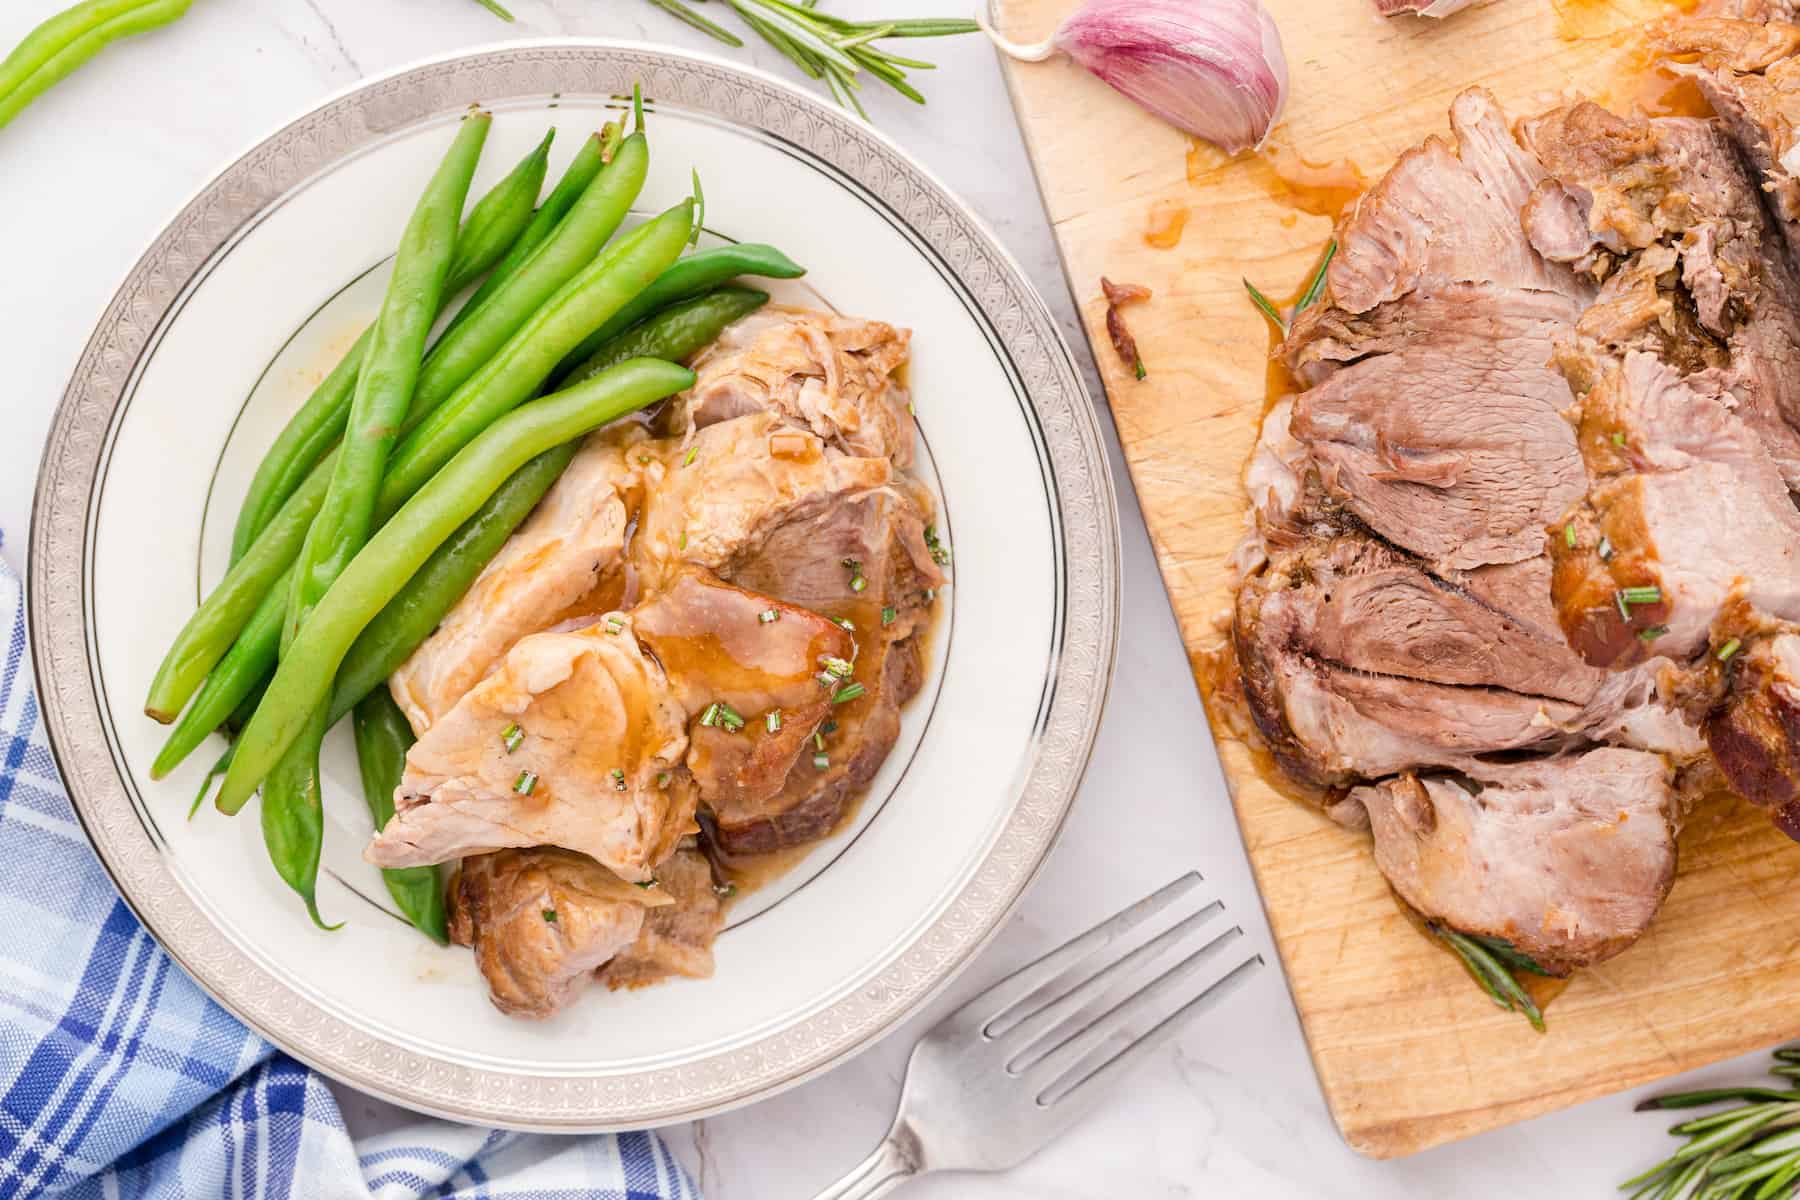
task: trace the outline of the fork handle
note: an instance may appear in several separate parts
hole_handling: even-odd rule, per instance
[[[835,1184],[818,1193],[814,1200],[870,1200],[884,1196],[917,1173],[917,1168],[911,1157],[903,1152],[893,1137],[885,1138],[872,1154]]]

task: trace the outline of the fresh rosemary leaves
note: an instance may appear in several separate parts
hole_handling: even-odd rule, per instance
[[[1727,1197],[1761,1200],[1793,1196],[1800,1187],[1800,1091],[1790,1086],[1800,1075],[1800,1046],[1775,1050],[1771,1073],[1790,1085],[1786,1088],[1752,1087],[1710,1089],[1652,1097],[1637,1105],[1639,1111],[1728,1105],[1720,1110],[1673,1125],[1669,1132],[1687,1143],[1656,1165],[1620,1186],[1636,1200],[1723,1200]]]

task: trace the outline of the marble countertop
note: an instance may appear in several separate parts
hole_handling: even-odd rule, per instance
[[[214,169],[330,92],[413,59],[516,37],[609,36],[719,49],[641,0],[507,0],[519,21],[505,26],[469,0],[200,0],[179,27],[110,50],[0,133],[0,198],[11,275],[0,296],[10,371],[0,402],[0,556],[22,569],[34,476],[54,406],[95,319],[142,248]],[[1001,936],[943,997],[880,1045],[827,1075],[749,1109],[665,1132],[712,1200],[771,1200],[808,1196],[860,1160],[887,1127],[910,1045],[936,1018],[988,983],[1180,872],[1196,867],[1274,964],[1266,926],[1160,577],[1114,440],[1111,447],[1124,527],[1125,595],[1119,669],[1091,768],[1062,842]],[[1672,1148],[1662,1118],[1632,1115],[1629,1093],[1393,1163],[1367,1161],[1345,1148],[1324,1105],[1280,971],[1271,968],[1131,1078],[1097,1115],[1008,1176],[935,1176],[903,1192],[917,1200],[1104,1197],[1472,1197],[1509,1194],[1525,1179],[1565,1197],[1609,1195],[1618,1181]],[[940,70],[924,80],[927,108],[882,95],[870,105],[877,124],[927,164],[990,222],[1048,299],[1101,396],[993,53],[978,37],[932,44]],[[65,0],[17,0],[0,7],[0,46],[8,46]],[[829,0],[846,15],[961,11],[960,0]],[[1686,1083],[1759,1077],[1761,1055],[1698,1072]],[[387,1120],[384,1104],[343,1092],[353,1130]],[[739,53],[774,71],[786,62],[759,44]]]

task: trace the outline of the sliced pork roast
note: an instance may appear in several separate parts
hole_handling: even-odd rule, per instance
[[[1560,974],[1611,957],[1642,935],[1672,885],[1676,862],[1671,771],[1661,755],[1603,747],[1582,754],[1507,765],[1479,765],[1459,775],[1405,775],[1351,791],[1347,803],[1361,806],[1372,829],[1377,863],[1394,889],[1411,907],[1461,932],[1504,940],[1551,973]]]
[[[1512,132],[1490,96],[1465,91],[1451,109],[1454,143],[1434,138],[1406,154],[1342,221],[1322,300],[1295,321],[1281,351],[1304,390],[1270,413],[1248,475],[1257,529],[1234,614],[1233,639],[1253,720],[1283,768],[1316,787],[1356,789],[1332,803],[1334,816],[1367,815],[1380,867],[1404,901],[1448,928],[1510,940],[1554,971],[1615,954],[1641,932],[1665,895],[1674,869],[1675,771],[1705,752],[1693,720],[1660,685],[1663,660],[1614,673],[1580,658],[1562,635],[1543,531],[1589,491],[1581,445],[1564,413],[1573,399],[1558,357],[1599,302],[1616,301],[1612,325],[1648,342],[1670,306],[1641,314],[1672,265],[1629,288],[1614,278],[1660,216],[1642,190],[1597,188],[1599,172],[1544,161],[1584,120],[1623,140],[1586,111]],[[1713,393],[1725,395],[1730,327],[1723,322],[1691,369],[1714,370]],[[1636,792],[1611,812],[1613,773]],[[1713,255],[1726,271],[1742,248],[1720,244]],[[1620,810],[1632,813],[1631,837],[1614,837]]]
[[[436,630],[390,678],[390,690],[417,734],[422,735],[479,681],[521,637],[546,630],[568,608],[597,587],[603,577],[619,570],[641,468],[637,462],[646,435],[637,425],[593,434],[523,525],[510,538]]]
[[[513,1014],[544,1018],[571,1002],[595,974],[614,989],[709,973],[724,906],[714,864],[824,837],[879,768],[899,735],[901,706],[922,686],[924,634],[949,554],[932,531],[933,499],[909,476],[914,434],[907,392],[895,375],[908,357],[908,331],[828,313],[774,308],[737,323],[695,361],[698,383],[650,422],[637,420],[598,432],[453,611],[389,682],[417,734],[390,820],[365,853],[382,867],[462,860],[451,895],[454,938],[472,947],[497,1007]]]
[[[549,1017],[579,996],[600,966],[636,945],[649,923],[646,917],[676,905],[676,899],[662,889],[630,886],[588,856],[549,846],[472,856],[459,867],[450,894],[450,932],[452,940],[473,948],[494,1004],[507,1014],[536,1018]]]

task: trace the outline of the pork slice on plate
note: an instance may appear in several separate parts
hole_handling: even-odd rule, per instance
[[[842,497],[889,485],[895,474],[887,458],[848,456],[832,448],[811,432],[793,427],[777,413],[759,412],[705,426],[696,432],[686,450],[673,448],[652,470],[628,555],[644,592],[655,591],[688,563],[721,573],[736,559],[755,554],[768,533],[782,524],[823,511]]]
[[[390,679],[390,689],[417,734],[422,735],[486,675],[519,638],[542,631],[621,563],[633,495],[639,484],[642,431],[634,427],[592,435],[526,521],[515,532],[433,634],[422,643]]]
[[[756,553],[734,563],[729,573],[735,582],[850,624],[853,649],[847,660],[851,672],[832,686],[826,719],[775,795],[713,806],[714,832],[721,848],[732,855],[761,853],[823,837],[838,824],[850,800],[871,782],[899,736],[901,707],[923,686],[923,636],[943,574],[927,540],[932,500],[921,489],[895,487],[866,493],[771,531]],[[942,542],[933,531],[931,540],[942,554]]]
[[[535,634],[518,642],[490,675],[467,694],[409,750],[394,815],[364,855],[379,867],[426,865],[498,848],[555,845],[586,854],[629,882],[647,881],[684,835],[694,832],[694,788],[682,764],[688,747],[685,712],[659,665],[645,655],[622,617],[569,632]]]
[[[811,432],[849,456],[889,458],[897,470],[912,465],[914,429],[907,391],[893,376],[909,354],[910,332],[887,324],[814,310],[770,306],[734,324],[694,362],[697,384],[674,400],[669,416],[670,427],[680,433],[752,413],[772,412]]]
[[[723,923],[723,905],[708,859],[696,849],[683,848],[659,868],[657,890],[673,902],[650,910],[635,941],[621,949],[599,972],[599,979],[613,990],[644,987],[670,977],[707,978],[713,973],[713,943]]]
[[[1661,756],[1617,748],[1599,748],[1577,755],[1506,765],[1478,764],[1455,776],[1408,774],[1350,792],[1349,801],[1365,809],[1373,833],[1377,864],[1398,894],[1421,915],[1461,932],[1503,941],[1555,975],[1610,958],[1641,936],[1668,893],[1677,864],[1670,766]]]
[[[744,804],[760,804],[776,794],[832,706],[832,690],[820,681],[828,662],[849,662],[856,648],[849,631],[814,611],[728,584],[696,567],[681,572],[671,585],[631,611],[631,626],[658,661],[690,718],[687,764],[704,805],[729,812]]]
[[[450,894],[450,931],[453,941],[472,947],[494,1005],[509,1015],[544,1019],[570,1004],[583,991],[599,967],[636,944],[651,914],[675,905],[675,898],[660,888],[629,885],[589,857],[550,846],[470,856],[460,866]]]

